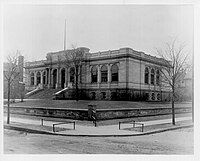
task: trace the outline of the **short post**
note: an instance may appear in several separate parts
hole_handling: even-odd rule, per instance
[[[55,128],[53,123],[53,131],[55,134]]]
[[[144,124],[142,124],[142,133],[144,129]]]
[[[120,131],[120,126],[121,122],[119,122],[119,129]]]
[[[75,122],[73,122],[74,126],[74,131],[75,129]]]
[[[43,126],[43,119],[41,119],[41,126]]]
[[[135,126],[135,121],[133,121],[133,129]]]

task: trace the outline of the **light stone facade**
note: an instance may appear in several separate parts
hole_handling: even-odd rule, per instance
[[[166,100],[169,95],[169,89],[163,86],[161,79],[160,72],[158,76],[157,71],[161,70],[165,66],[165,62],[163,59],[151,56],[146,54],[142,52],[135,51],[130,48],[121,48],[118,50],[107,51],[92,53],[90,53],[88,48],[79,48],[85,51],[88,59],[84,61],[83,74],[78,78],[81,79],[81,83],[79,79],[79,88],[84,96],[83,99],[112,100],[138,100],[157,101]],[[71,86],[70,77],[70,67],[66,64],[64,55],[64,51],[58,51],[60,52],[48,53],[45,60],[30,62],[26,63],[26,89],[30,91],[35,89],[36,87],[43,88],[54,88],[61,89],[66,87]],[[97,80],[95,76],[92,78],[92,68],[97,69]],[[147,82],[145,82],[145,69],[148,68]],[[103,74],[103,69],[107,69],[104,72],[104,78],[102,78]],[[151,71],[154,71],[154,76],[151,76]],[[97,81],[92,82],[92,79]],[[115,74],[114,71],[114,65],[115,67]],[[58,54],[60,59],[58,60]]]

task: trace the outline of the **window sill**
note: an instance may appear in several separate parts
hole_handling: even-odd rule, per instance
[[[111,84],[118,84],[120,82],[116,81],[112,81],[114,82],[111,82]]]

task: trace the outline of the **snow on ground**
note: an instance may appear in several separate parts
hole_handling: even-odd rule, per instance
[[[14,154],[193,154],[194,148],[193,128],[186,128],[182,129],[164,132],[151,135],[140,136],[126,137],[97,137],[99,138],[91,137],[74,137],[58,136],[46,135],[30,134],[28,133],[9,130],[4,130],[4,153],[7,154],[9,153]]]

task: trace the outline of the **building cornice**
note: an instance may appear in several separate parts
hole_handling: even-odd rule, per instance
[[[121,48],[118,50],[112,50],[100,52],[92,53],[87,53],[89,56],[89,58],[84,60],[85,62],[102,61],[115,59],[130,58],[135,59],[141,61],[143,61],[158,65],[167,67],[168,65],[167,61],[161,58],[158,58],[154,56],[148,55],[143,52],[136,51],[130,48]],[[27,66],[24,68],[29,69],[33,68],[44,67],[54,65],[59,63],[61,64],[65,63],[65,60],[59,61],[52,60],[51,62],[47,60],[40,60],[42,61],[29,62]],[[48,53],[47,56],[48,56],[51,54],[55,55],[56,54],[60,54],[65,52],[63,51],[58,51],[60,52]]]

